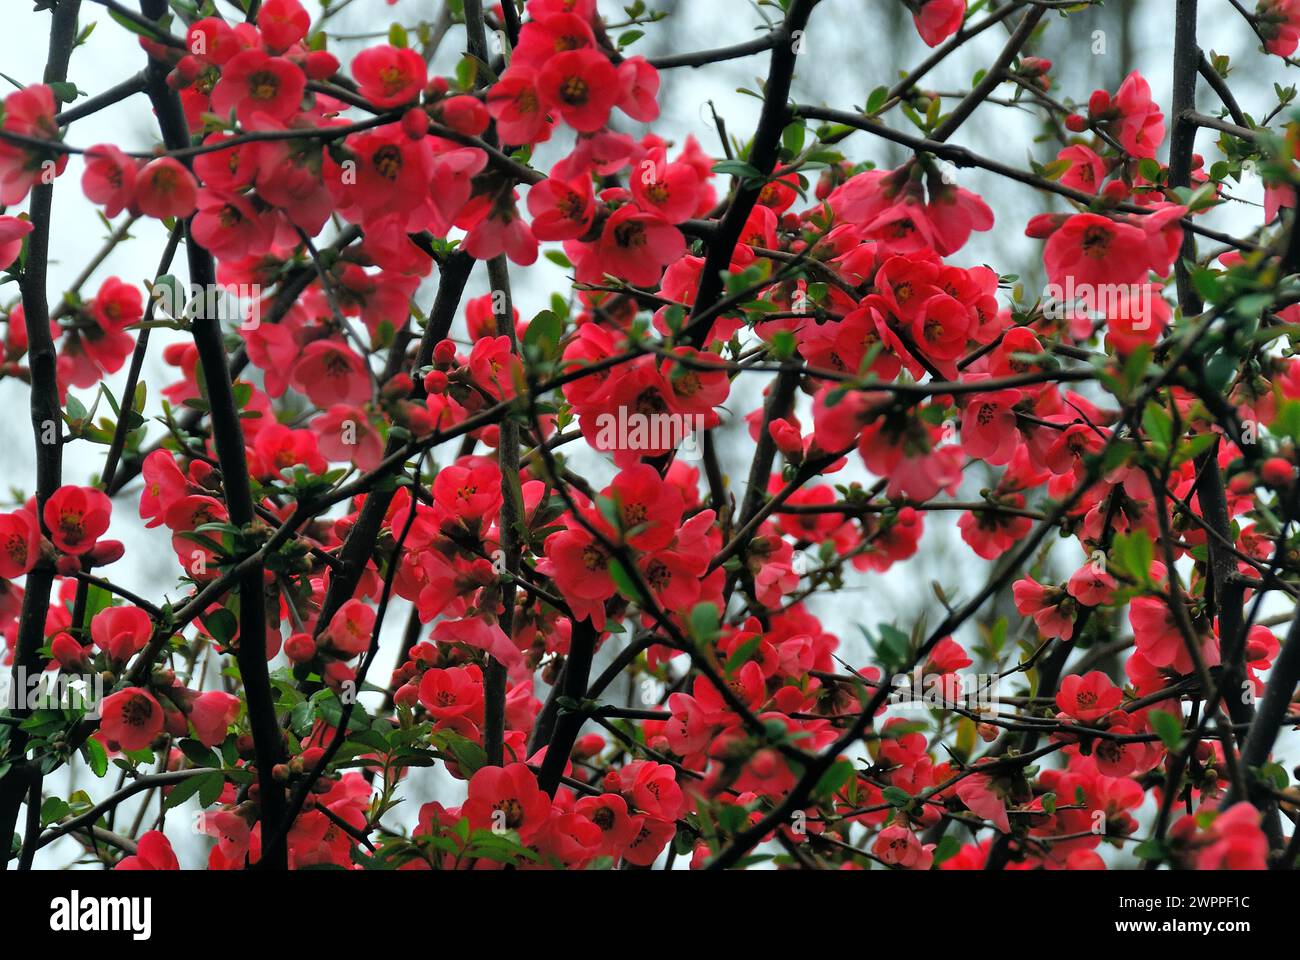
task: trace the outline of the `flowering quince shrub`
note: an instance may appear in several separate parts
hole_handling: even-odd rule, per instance
[[[177,870],[180,831],[204,834],[208,869],[730,868],[768,862],[800,869],[1093,869],[1146,863],[1204,870],[1296,865],[1299,803],[1278,735],[1300,722],[1300,618],[1263,616],[1297,594],[1300,268],[1300,124],[1285,99],[1257,125],[1230,96],[1225,57],[1196,59],[1194,0],[1170,2],[1179,37],[1171,98],[1135,71],[1114,90],[1057,90],[1035,43],[1072,12],[1060,4],[905,0],[919,36],[938,59],[1003,32],[972,90],[941,95],[923,89],[924,68],[852,107],[797,103],[790,98],[817,0],[769,2],[770,30],[756,45],[646,59],[633,46],[660,18],[639,1],[620,13],[590,0],[464,1],[441,33],[396,25],[347,56],[301,0],[221,3],[117,3],[99,25],[138,36],[140,75],[82,100],[66,76],[98,3],[63,0],[19,28],[51,18],[47,75],[5,96],[0,120],[0,266],[20,296],[0,296],[5,376],[29,385],[37,475],[5,477],[20,499],[0,516],[0,630],[12,690],[79,677],[103,688],[94,705],[12,697],[0,726],[0,840],[22,868],[57,840],[125,870]],[[839,591],[849,570],[875,581],[950,519],[979,576],[945,592],[938,623],[865,625],[874,653],[851,662],[853,623],[819,621],[807,600]],[[656,136],[662,72],[746,55],[767,62],[758,126],[718,150]],[[110,249],[157,222],[159,267],[50,291],[51,196],[79,188],[112,225]],[[968,117],[1012,96],[1059,131],[1027,171],[973,153],[958,142]],[[160,145],[146,153],[76,140],[77,120],[125,99],[156,120]],[[1041,245],[1044,296],[965,254],[973,233],[1023,233]],[[114,571],[131,563],[114,532],[138,519],[175,577],[148,597],[118,585]],[[1252,163],[1268,186],[1263,222],[1246,238],[1215,229],[1214,209]],[[1296,50],[1300,4],[1263,0],[1248,16],[1267,70]],[[1041,196],[1043,213],[1015,223],[957,180],[960,167],[981,167]],[[543,257],[563,267],[568,283],[531,320],[513,307],[510,273]],[[714,430],[740,416],[748,484],[723,475]],[[431,768],[458,802],[401,803],[416,768]],[[129,835],[107,813],[142,792],[162,806]],[[150,391],[140,377],[153,330],[173,377]],[[68,445],[105,453],[96,476],[72,476],[63,461]],[[104,789],[60,796],[56,772],[71,765]],[[464,42],[451,75],[430,70],[438,43]],[[610,468],[604,483],[575,470],[577,446]],[[761,404],[738,410],[740,378],[764,380]],[[881,138],[909,151],[896,169],[874,165]],[[240,313],[223,315],[211,292],[240,291]],[[1202,85],[1223,102],[1213,115],[1194,111]],[[980,619],[999,596],[1017,621]],[[635,708],[610,695],[617,681],[642,694]],[[489,295],[465,295],[474,271],[487,275]]]

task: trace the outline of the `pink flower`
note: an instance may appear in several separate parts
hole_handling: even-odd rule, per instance
[[[1241,801],[1216,816],[1209,830],[1210,843],[1197,855],[1196,868],[1202,870],[1267,870],[1268,841],[1260,826],[1260,813],[1249,802]]]
[[[972,395],[966,406],[962,419],[961,438],[962,449],[970,456],[982,459],[993,465],[1004,465],[1010,462],[1020,444],[1015,407],[1021,396],[1018,390],[1004,390],[992,393]]]
[[[994,788],[992,777],[982,774],[972,774],[956,784],[955,791],[963,803],[976,815],[990,821],[1001,833],[1010,833],[1010,826],[1005,801]]]
[[[1164,137],[1165,127],[1163,114],[1152,100],[1149,85],[1139,72],[1133,71],[1124,80],[1112,101],[1112,107],[1118,111],[1117,132],[1121,145],[1133,156],[1139,158],[1153,158]]]
[[[89,552],[108,527],[112,504],[103,492],[91,487],[63,486],[54,493],[45,504],[43,517],[51,539],[57,548],[68,554],[79,555]]]
[[[1061,150],[1058,154],[1057,160],[1069,161],[1070,166],[1059,178],[1060,184],[1088,193],[1096,194],[1107,174],[1106,162],[1086,145],[1072,145]]]
[[[332,339],[315,340],[305,347],[290,374],[290,383],[295,389],[304,394],[317,406],[326,407],[336,404],[360,405],[371,400],[371,383],[364,360],[344,344]]]
[[[169,508],[187,495],[188,481],[176,464],[170,451],[159,449],[149,454],[142,464],[141,473],[144,480],[139,507],[141,518],[147,520],[146,528],[160,526]]]
[[[1123,693],[1102,671],[1092,671],[1085,675],[1071,674],[1062,679],[1056,698],[1056,705],[1067,715],[1083,723],[1088,724],[1110,713],[1122,700]]]
[[[893,825],[880,831],[872,847],[872,852],[883,861],[889,864],[912,870],[929,870],[933,863],[933,854],[934,844],[923,845],[920,839],[912,830],[900,825]]]
[[[142,609],[133,606],[107,607],[94,616],[91,622],[91,636],[95,644],[113,660],[122,663],[146,646],[153,631],[153,624],[148,614]]]
[[[635,56],[623,60],[618,66],[619,98],[617,106],[632,119],[646,124],[659,118],[660,109],[657,99],[660,86],[659,72],[643,57]]]
[[[432,631],[431,638],[434,642],[463,643],[489,653],[508,668],[516,666],[523,662],[522,654],[496,623],[490,624],[477,616],[463,619],[439,622]]]
[[[376,616],[375,611],[356,598],[347,600],[333,616],[324,634],[335,650],[349,658],[365,652],[370,647]]]
[[[138,163],[114,145],[102,144],[89,148],[86,153],[86,165],[82,181],[82,189],[88,199],[103,206],[105,217],[114,218],[123,210],[135,205],[135,185],[138,167]]]
[[[326,412],[311,421],[310,426],[316,437],[318,449],[321,455],[331,462],[351,462],[362,471],[371,471],[378,467],[383,455],[383,440],[373,427],[367,415],[358,407],[345,404],[330,405]]]
[[[24,237],[32,231],[34,225],[29,221],[10,216],[0,216],[0,270],[6,269],[15,262],[21,252]]]
[[[226,739],[228,727],[236,720],[242,704],[238,697],[221,691],[208,691],[197,695],[191,706],[189,719],[194,729],[196,738],[207,747],[219,746]]]
[[[136,204],[142,214],[160,219],[169,217],[184,218],[194,211],[197,201],[197,184],[192,174],[178,161],[170,157],[160,157],[149,162],[138,172],[135,182],[135,194]]]
[[[163,710],[153,696],[146,690],[136,687],[130,687],[105,698],[101,705],[101,716],[100,731],[108,740],[117,744],[124,752],[146,749],[162,731],[164,723]]]

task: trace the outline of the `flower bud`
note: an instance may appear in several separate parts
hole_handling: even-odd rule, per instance
[[[1274,487],[1283,487],[1290,484],[1294,476],[1294,466],[1286,460],[1280,457],[1272,457],[1265,461],[1260,469],[1260,475],[1265,484]]]
[[[410,140],[418,140],[427,135],[429,126],[429,118],[424,109],[417,107],[412,107],[403,114],[400,123],[403,132]]]
[[[311,51],[305,58],[303,64],[304,71],[308,78],[314,80],[325,80],[337,73],[340,65],[339,60],[332,54],[326,51]]]

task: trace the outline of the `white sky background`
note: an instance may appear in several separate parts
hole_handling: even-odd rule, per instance
[[[794,85],[793,99],[848,109],[863,105],[870,92],[920,61],[928,53],[897,0],[824,0],[814,11]],[[1172,46],[1172,0],[1115,0],[1109,6],[1062,20],[1049,12],[1047,41],[1031,52],[1054,60],[1052,95],[1082,101],[1097,87],[1115,90],[1128,68],[1140,66],[1161,106],[1169,113]],[[937,579],[958,600],[979,590],[990,568],[960,541],[953,516],[929,515],[921,554],[882,576],[847,572],[844,591],[810,601],[813,610],[842,641],[841,655],[855,666],[868,662],[869,652],[855,625],[895,622],[906,631],[924,613],[933,624],[942,612],[927,583]],[[757,119],[760,102],[735,90],[755,87],[768,66],[766,54],[707,67],[665,71],[657,133],[679,143],[691,132],[715,157],[723,154],[705,101],[712,100],[734,138],[748,139]],[[986,198],[998,218],[992,232],[977,235],[950,261],[966,267],[985,262],[1002,274],[1020,273],[1031,291],[1041,286],[1041,243],[1023,237],[1023,225],[1033,214],[1066,207],[1065,202],[976,170],[962,170],[957,181]],[[745,0],[650,0],[650,8],[672,11],[669,19],[649,26],[631,52],[650,56],[741,43],[765,28],[757,9]],[[1296,82],[1280,60],[1256,53],[1257,40],[1226,0],[1201,0],[1201,46],[1231,55],[1238,68],[1229,81],[1245,112],[1261,117],[1276,103],[1271,84]],[[73,157],[55,192],[50,279],[51,304],[103,243],[105,231],[78,187],[83,163]],[[178,573],[165,531],[145,531],[138,519],[138,480],[116,499],[110,536],[124,540],[128,554],[105,574],[156,601]],[[1031,142],[1043,129],[1032,112],[985,104],[964,125],[953,142],[1023,168],[1054,159],[1056,147]],[[102,7],[86,2],[81,21],[99,20],[97,31],[73,57],[69,79],[87,93],[95,94],[142,68],[145,58],[134,37],[112,21]],[[0,381],[0,496],[9,501],[11,487],[27,495],[34,485],[35,464],[26,385],[6,378]],[[0,35],[0,71],[26,84],[40,81],[48,41],[49,15],[32,13],[29,0],[0,0],[5,20]],[[159,141],[152,115],[142,94],[70,126],[66,140],[80,147],[110,141],[126,149],[151,149]],[[751,445],[741,416],[756,406],[765,380],[745,379],[734,385],[718,447],[738,501],[743,496]],[[155,270],[166,232],[156,221],[141,221],[84,288],[87,298],[112,274],[138,284]],[[328,23],[330,33],[349,34],[383,30],[396,18],[409,27],[436,14],[437,0],[355,0]],[[972,41],[920,84],[943,93],[966,91],[975,72],[991,63],[1008,34],[1001,24]],[[566,290],[563,271],[541,258],[533,268],[511,268],[516,306],[525,318],[546,307],[552,290]],[[387,818],[411,824],[419,804],[435,798],[457,804],[464,787],[436,771],[416,770],[402,790],[410,800]],[[1233,192],[1247,203],[1229,203],[1206,219],[1221,229],[1244,233],[1262,220],[1260,183],[1247,181]],[[160,357],[165,344],[183,335],[156,329],[143,373],[154,415],[161,387],[176,378]],[[206,861],[206,840],[188,833],[189,813],[170,812],[168,832],[185,867],[197,867]],[[848,157],[896,167],[906,151],[859,132],[840,145]],[[85,483],[102,465],[104,448],[80,442],[65,447],[64,481]],[[450,73],[463,47],[463,31],[453,27],[434,62],[435,71]],[[76,845],[66,839],[41,851],[38,866],[62,866],[76,855]],[[613,475],[612,465],[589,455],[571,460],[599,487]],[[535,164],[545,171],[571,142],[564,132],[540,151]],[[393,652],[406,617],[405,603],[394,601],[385,649]],[[112,785],[81,771],[75,786],[100,797]],[[370,40],[330,43],[344,65]],[[834,481],[871,480],[855,456]],[[1196,146],[1210,164],[1217,156],[1212,132],[1201,131]],[[1061,576],[1073,569],[1078,551],[1057,547]],[[1218,113],[1213,93],[1200,84],[1199,109]],[[392,659],[380,658],[370,679],[386,683]],[[622,20],[621,5],[602,0],[599,7],[612,22]],[[0,313],[18,297],[13,284],[0,287]],[[479,267],[471,280],[472,295],[487,291],[485,272]],[[636,135],[649,129],[618,115],[619,128]],[[426,308],[437,286],[430,280],[416,296]],[[125,379],[125,369],[106,381],[116,397]],[[909,127],[896,110],[887,120],[899,130]],[[126,805],[118,822],[130,823],[135,805]],[[184,279],[184,255],[178,255],[173,272]],[[963,497],[986,484],[973,476]],[[1103,31],[1104,53],[1098,56],[1096,30]],[[975,639],[970,625],[958,639]],[[90,391],[74,391],[90,405]],[[66,795],[56,776],[49,785]]]

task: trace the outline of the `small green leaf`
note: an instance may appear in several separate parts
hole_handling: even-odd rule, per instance
[[[1173,751],[1179,750],[1182,739],[1183,727],[1181,719],[1166,711],[1160,710],[1152,710],[1149,714],[1150,723],[1152,728],[1167,749]]]

